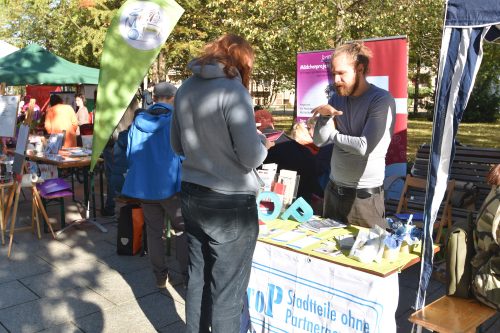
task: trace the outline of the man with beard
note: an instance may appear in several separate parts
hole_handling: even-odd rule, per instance
[[[323,216],[335,219],[350,224],[371,227],[375,225],[386,227],[384,202],[383,183],[385,172],[385,157],[393,133],[396,108],[394,99],[389,92],[367,82],[366,77],[372,52],[362,43],[350,43],[338,47],[332,55],[331,70],[335,85],[335,93],[326,105],[317,106],[313,111],[313,116],[319,116],[314,130],[314,143],[319,146],[333,142],[330,179],[325,190]]]

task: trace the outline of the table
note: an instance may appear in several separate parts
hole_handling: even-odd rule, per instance
[[[60,150],[57,159],[31,150],[26,151],[26,158],[32,161],[41,163],[54,165],[59,169],[80,169],[83,171],[84,199],[83,203],[86,210],[86,218],[81,221],[78,220],[63,228],[56,233],[58,235],[79,222],[86,221],[90,222],[103,232],[107,232],[107,229],[102,226],[101,224],[96,222],[96,212],[94,184],[94,176],[92,172],[90,175],[90,182],[88,170],[90,166],[91,160],[91,156],[78,156],[80,157],[71,156],[71,149]],[[90,210],[90,202],[92,202],[93,220],[90,220],[89,216]],[[103,189],[102,169],[100,172],[100,188]],[[104,205],[104,200],[102,190],[101,191],[100,198],[102,208]],[[74,190],[74,184],[73,175],[72,176],[72,186]],[[99,159],[98,162],[101,163],[103,159]],[[92,195],[92,200],[90,200],[90,195]]]
[[[55,165],[59,169],[82,169],[86,177],[84,177],[84,195],[88,193],[88,169],[90,165],[91,161],[91,157],[87,156],[75,157],[71,156],[71,149],[61,150],[57,156],[62,159],[56,159],[48,156],[42,153],[37,153],[29,149],[26,153],[26,158],[32,161],[46,164]],[[103,206],[103,201],[104,201],[102,193],[101,194],[101,206]],[[102,173],[100,180],[102,184]],[[102,162],[102,159],[99,159],[99,162]],[[73,177],[72,178],[72,182],[74,182]]]
[[[334,257],[314,251],[321,243],[310,244],[298,249],[293,247],[297,244],[306,244],[299,241],[279,242],[273,239],[278,237],[260,237],[253,257],[251,277],[247,291],[250,319],[253,329],[258,332],[320,332],[324,333],[343,332],[396,332],[395,312],[397,308],[399,295],[398,277],[395,273],[419,261],[419,253],[402,254],[393,263],[383,258],[382,263],[363,264],[343,255]],[[295,230],[297,222],[276,220],[268,223],[268,228],[279,230],[278,235]],[[340,235],[355,232],[358,228],[351,228],[330,230],[317,234],[318,238],[327,239],[334,235]]]

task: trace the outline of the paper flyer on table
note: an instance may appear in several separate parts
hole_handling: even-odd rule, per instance
[[[315,244],[321,242],[321,239],[317,237],[309,236],[308,237],[304,237],[288,243],[286,245],[289,247],[296,249],[303,249]]]
[[[336,243],[332,241],[323,241],[319,246],[313,249],[313,251],[323,254],[325,254],[334,257],[338,256],[343,254]]]
[[[307,235],[305,231],[299,230],[292,230],[276,236],[271,239],[275,241],[287,243],[298,238],[303,237]]]

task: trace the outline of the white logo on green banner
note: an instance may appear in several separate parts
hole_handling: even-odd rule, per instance
[[[135,3],[129,4],[124,8],[120,18],[120,32],[124,40],[131,46],[137,49],[146,50],[153,49],[161,45],[166,38],[168,30],[164,28],[168,26],[166,23],[167,17],[163,9],[155,3],[146,2],[144,3]]]

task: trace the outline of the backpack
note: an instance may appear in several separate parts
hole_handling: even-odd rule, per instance
[[[474,272],[472,282],[472,290],[477,299],[483,303],[500,311],[500,248],[499,244],[500,240],[499,234],[500,212],[500,187],[494,186],[487,197],[479,212],[473,236],[476,253],[471,263]]]
[[[117,241],[117,253],[121,255],[135,255],[141,250],[143,241],[143,232],[144,220],[142,208],[136,204],[127,204],[120,208],[120,212],[118,220]]]
[[[447,288],[447,295],[464,298],[470,298],[471,294],[470,288],[472,276],[470,263],[474,254],[473,235],[473,220],[472,213],[469,213],[467,220],[454,223],[448,234],[446,245],[446,266]]]

